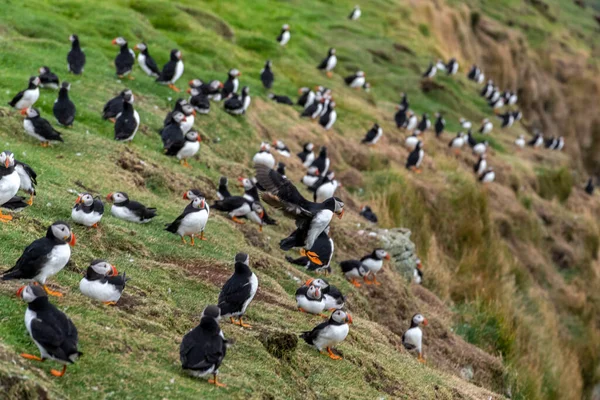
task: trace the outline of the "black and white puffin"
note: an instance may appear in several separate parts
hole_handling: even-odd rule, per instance
[[[85,53],[81,49],[79,39],[77,35],[73,34],[68,38],[71,42],[71,49],[67,55],[68,71],[76,75],[79,75],[83,73],[86,61]]]
[[[509,128],[514,124],[515,120],[513,113],[511,111],[507,111],[507,112],[503,114],[499,114],[498,116],[501,120],[501,128]]]
[[[49,121],[41,117],[38,110],[32,107],[21,111],[21,114],[26,115],[23,124],[26,133],[31,136],[40,141],[41,147],[48,147],[50,141],[58,141],[63,142],[60,132],[56,131],[52,126]]]
[[[249,86],[244,86],[241,92],[241,96],[235,93],[230,94],[228,98],[224,101],[224,107],[225,111],[229,113],[234,115],[238,115],[245,114],[251,102],[251,98],[249,94]]]
[[[264,165],[270,168],[275,168],[275,159],[270,151],[270,146],[268,142],[262,142],[259,151],[255,154],[253,158],[253,162],[255,165],[260,164]]]
[[[479,156],[478,161],[474,164],[473,169],[475,173],[478,177],[480,176],[486,171],[487,167],[486,155],[484,153]]]
[[[361,208],[361,210],[359,214],[360,215],[369,221],[375,223],[379,222],[378,221],[377,215],[374,213],[370,206],[366,205]]]
[[[200,197],[204,197],[204,194],[198,189],[191,189],[184,192],[183,197],[184,200],[192,201]]]
[[[114,64],[116,68],[116,73],[119,78],[129,75],[132,71],[133,66],[135,61],[135,54],[132,50],[128,48],[128,43],[123,37],[118,37],[112,40],[112,44],[120,46],[120,50],[116,57],[115,56]],[[132,76],[128,78],[133,79]]]
[[[166,125],[171,122],[171,119],[174,112],[178,111],[182,113],[185,117],[180,126],[183,134],[185,134],[191,130],[194,124],[195,120],[195,115],[196,113],[193,106],[186,100],[182,98],[176,100],[173,111],[169,112],[165,118],[164,125]]]
[[[338,181],[335,179],[335,175],[333,171],[329,171],[326,175],[322,177],[324,179],[319,179],[309,190],[314,191],[314,196],[313,200],[317,203],[321,203],[330,198],[334,196],[335,192],[340,185]]]
[[[558,139],[554,136],[548,137],[550,138],[545,139],[544,147],[553,151],[558,144]]]
[[[457,154],[459,153],[461,148],[464,146],[465,142],[464,133],[462,132],[458,132],[456,136],[450,140],[448,147],[453,148]]]
[[[478,143],[472,148],[473,154],[480,155],[485,154],[489,146],[489,142],[487,141],[485,141],[483,142]]]
[[[416,284],[421,285],[423,282],[423,275],[421,259],[417,258],[416,263],[415,269],[413,271],[413,282]]]
[[[584,189],[587,194],[589,195],[593,195],[595,187],[594,182],[592,177],[591,176],[588,180],[586,185]]]
[[[69,225],[65,222],[57,221],[48,228],[45,237],[36,240],[26,247],[23,253],[12,268],[2,273],[2,280],[32,280],[41,284],[49,295],[61,297],[61,293],[50,290],[46,285],[46,280],[61,271],[66,265],[70,259],[71,253],[70,246],[76,245],[76,238]]]
[[[267,94],[268,98],[276,102],[276,103],[288,105],[292,105],[294,104],[292,100],[287,96],[283,95],[278,95],[271,93]]]
[[[273,146],[277,152],[281,155],[285,157],[290,157],[291,155],[290,149],[286,146],[284,142],[280,140],[276,140],[273,142]]]
[[[326,349],[329,357],[334,360],[341,360],[342,357],[334,353],[331,348],[332,347],[342,342],[347,337],[349,330],[349,324],[353,323],[351,315],[341,310],[336,310],[331,315],[329,320],[318,325],[310,331],[303,332],[300,336],[306,343],[316,348],[319,352],[323,353]]]
[[[469,129],[467,133],[465,141],[471,148],[474,148],[478,143],[475,139],[472,134],[472,131]]]
[[[517,138],[514,142],[518,149],[522,149],[525,147],[526,143],[525,136],[522,134],[517,137]]]
[[[479,130],[479,133],[484,134],[488,134],[492,132],[493,128],[493,123],[487,118],[485,118],[482,122],[482,124]]]
[[[403,109],[401,105],[396,106],[396,107],[398,111],[395,113],[394,118],[397,128],[405,128],[407,121],[408,117],[406,109]]]
[[[383,249],[379,248],[374,250],[371,254],[365,256],[360,260],[363,266],[367,272],[367,275],[363,276],[364,282],[367,284],[373,284],[380,285],[376,278],[377,273],[382,269],[384,260],[390,260],[390,256],[388,252]],[[371,281],[366,278],[370,276],[372,276]]]
[[[320,278],[315,279],[311,278],[305,282],[305,287],[312,285],[319,287],[325,300],[325,309],[332,311],[336,309],[341,309],[344,307],[346,299],[338,288],[329,284],[329,282],[324,279]]]
[[[330,165],[330,160],[327,154],[327,149],[324,145],[321,148],[318,156],[313,162],[310,166],[312,167],[313,166],[317,168],[319,172],[319,175],[323,176],[328,172]]]
[[[125,273],[120,276],[115,266],[101,259],[96,259],[91,262],[79,284],[79,289],[83,295],[92,299],[102,302],[107,305],[115,305],[121,297],[123,291],[128,280]]]
[[[108,101],[105,105],[103,109],[102,117],[105,121],[109,119],[114,123],[117,116],[119,114],[122,112],[123,108],[124,99],[126,95],[133,95],[131,89],[126,89],[122,91],[117,96]]]
[[[155,61],[149,53],[146,43],[138,43],[133,49],[139,51],[137,58],[138,63],[141,68],[148,76],[157,78],[161,72],[157,65]]]
[[[218,187],[217,192],[217,196],[219,200],[223,200],[226,198],[231,197],[231,193],[229,192],[228,185],[228,178],[224,176],[221,176],[220,178]]]
[[[29,304],[25,314],[25,326],[31,338],[40,351],[40,357],[22,352],[20,356],[28,360],[43,361],[49,359],[64,365],[61,371],[51,369],[50,373],[56,377],[61,377],[65,374],[67,365],[75,363],[83,353],[78,350],[78,332],[72,321],[59,309],[49,302],[47,294],[40,285],[32,284],[18,288],[17,295]]]
[[[49,67],[45,66],[41,66],[38,71],[40,80],[40,87],[44,88],[57,89],[60,84],[58,76],[51,71]]]
[[[446,122],[442,114],[438,112],[437,114],[436,112],[436,121],[434,125],[436,137],[439,137],[443,132],[445,128]]]
[[[221,211],[227,212],[232,221],[239,224],[244,224],[245,222],[239,218],[244,217],[258,224],[261,232],[265,223],[264,220],[264,209],[259,202],[252,202],[242,196],[232,196],[216,201],[211,208]]]
[[[72,126],[76,115],[76,108],[74,104],[69,97],[69,93],[71,86],[70,82],[63,82],[59,91],[57,100],[54,102],[53,109],[53,113],[57,121],[60,125],[69,127]]]
[[[428,117],[427,113],[423,113],[422,118],[417,126],[417,129],[422,132],[424,132],[428,130],[431,126],[431,122]]]
[[[8,103],[10,106],[20,110],[31,108],[39,98],[40,93],[39,90],[39,86],[41,81],[39,77],[35,76],[34,77],[30,77],[29,81],[28,88],[20,92]]]
[[[414,149],[408,156],[406,164],[406,168],[415,172],[419,173],[420,169],[419,168],[424,158],[423,143],[419,141]]]
[[[301,112],[300,117],[308,117],[313,120],[317,121],[321,114],[325,109],[324,102],[325,104],[325,99],[322,98],[314,101]]]
[[[200,79],[192,79],[189,83],[190,88],[195,88],[199,90],[202,94],[206,95],[209,99],[215,101],[221,101],[222,97],[222,89],[224,88],[224,84],[217,80],[213,80],[207,83],[202,82]]]
[[[133,93],[129,92],[123,96],[123,107],[121,112],[117,115],[114,127],[114,138],[118,141],[132,141],[136,134],[140,124],[140,120],[138,112],[133,108],[134,98]]]
[[[538,148],[542,146],[544,142],[544,140],[543,136],[540,132],[536,132],[534,137],[527,143],[527,145],[534,148]]]
[[[380,140],[383,135],[383,131],[381,127],[376,123],[375,123],[372,128],[368,131],[363,139],[362,139],[361,143],[369,145],[374,145]]]
[[[520,110],[516,110],[512,112],[512,116],[513,116],[515,122],[519,121],[521,120],[523,115],[521,111]]]
[[[264,87],[269,90],[272,86],[275,78],[273,73],[272,70],[272,64],[271,60],[267,60],[265,64],[263,69],[261,70],[260,77]]]
[[[191,130],[184,135],[183,136],[183,141],[178,141],[170,144],[166,155],[173,155],[177,157],[177,158],[184,167],[191,167],[189,163],[188,164],[188,159],[193,157],[199,152],[200,148],[201,136],[195,130]]]
[[[337,119],[337,112],[335,109],[336,103],[333,101],[329,101],[325,112],[319,119],[319,124],[327,130],[331,129]]]
[[[78,224],[90,227],[97,228],[99,223],[103,216],[104,212],[104,203],[98,198],[96,198],[89,193],[81,193],[77,198],[75,204],[71,212],[71,219]]]
[[[203,310],[199,325],[186,334],[183,338],[180,347],[180,359],[183,370],[191,376],[201,378],[212,374],[212,377],[207,381],[217,387],[226,387],[226,385],[218,381],[218,371],[226,355],[228,342],[224,337],[223,333],[219,325],[219,321],[221,316],[221,310],[218,306],[210,305]]]
[[[318,168],[315,166],[311,166],[307,169],[306,173],[301,180],[302,183],[309,187],[309,188],[313,186],[318,182],[320,178],[320,174]]]
[[[16,170],[16,163],[13,152],[8,151],[3,151],[0,155],[0,207],[4,207],[8,203],[10,203],[20,188],[20,178],[18,173]],[[3,215],[0,208],[0,222],[12,221],[13,217],[9,215]]]
[[[495,179],[495,173],[493,169],[491,167],[488,169],[479,176],[479,181],[485,184],[486,183],[490,183],[494,181]]]
[[[200,234],[199,240],[206,240],[204,236],[204,232],[210,211],[208,204],[203,197],[197,197],[187,205],[182,214],[177,217],[171,224],[167,224],[166,230],[172,233],[179,235],[183,243],[187,244],[184,237],[188,236],[192,239],[190,245],[194,246],[195,242],[195,235]]]
[[[335,67],[337,65],[337,61],[336,52],[335,48],[331,48],[328,50],[328,54],[321,62],[317,67],[320,70],[322,70],[326,72],[328,77],[332,77],[332,71]]]
[[[295,296],[296,301],[298,310],[302,312],[319,315],[325,317],[327,315],[322,314],[325,309],[325,300],[322,293],[320,288],[314,285],[309,285],[306,287],[301,287],[296,291]]]
[[[361,260],[348,260],[340,262],[341,270],[345,277],[356,287],[361,287],[362,285],[356,279],[364,278],[368,273],[367,269],[363,266]]]
[[[245,253],[238,253],[235,257],[235,267],[233,275],[226,281],[219,295],[218,302],[223,317],[229,317],[232,324],[248,328],[252,326],[243,323],[242,319],[246,311],[248,306],[252,301],[257,291],[259,283],[257,277],[251,270],[249,266],[249,256]],[[238,317],[239,321],[234,321],[234,317]]]
[[[558,138],[558,142],[554,149],[554,150],[561,151],[564,147],[564,138],[563,136],[559,136]]]
[[[182,55],[181,51],[177,49],[173,49],[170,53],[170,58],[168,62],[164,65],[159,76],[156,78],[156,82],[166,85],[177,93],[181,90],[174,85],[176,81],[180,78],[184,71],[184,65],[182,59]]]
[[[423,333],[419,325],[428,326],[428,320],[420,314],[415,314],[412,318],[410,328],[403,334],[402,339],[403,346],[410,351],[417,351],[418,355],[418,360],[423,363],[426,361],[423,357],[422,342]]]
[[[401,99],[398,106],[396,107],[400,110],[408,111],[410,103],[409,103],[407,94],[404,92],[403,92],[399,95],[401,95]]]
[[[238,78],[242,74],[236,69],[229,70],[227,79],[223,85],[221,93],[222,93],[222,98],[226,98],[233,93],[237,93],[239,86],[239,82]]]
[[[427,69],[422,75],[423,78],[431,79],[432,78],[436,75],[437,71],[437,69],[436,65],[431,62],[430,63]]]
[[[357,20],[359,19],[361,15],[361,11],[358,5],[355,5],[354,9],[351,12],[348,17],[348,19],[353,20]]]
[[[282,177],[278,172],[263,165],[255,165],[257,182],[266,190],[261,197],[266,203],[276,208],[284,210],[286,216],[295,220],[297,229],[292,232],[288,237],[280,241],[280,248],[285,251],[298,247],[304,248],[312,262],[319,265],[324,263],[317,256],[310,253],[316,239],[330,224],[333,214],[342,219],[344,212],[344,203],[338,198],[332,197],[321,203],[310,202],[303,197],[289,180]]]
[[[462,128],[466,130],[470,130],[472,127],[472,123],[464,118],[460,117],[462,118],[459,118],[459,122]]]
[[[299,153],[297,153],[297,155],[300,159],[302,162],[304,166],[308,168],[312,164],[315,159],[315,156],[313,151],[314,147],[313,143],[308,142],[310,143],[305,143],[303,146],[303,150]]]
[[[322,265],[316,264],[311,261],[307,255],[307,251],[303,249],[300,250],[300,257],[295,259],[292,257],[287,256],[285,257],[287,261],[293,264],[301,266],[310,271],[319,272],[323,272],[327,274],[331,273],[331,267],[330,265],[332,260],[334,249],[334,243],[328,234],[329,229],[326,229],[318,236],[313,246],[309,251],[310,252],[316,254],[318,258],[322,261]]]
[[[491,96],[493,94],[494,88],[494,84],[493,80],[489,79],[480,92],[480,96],[487,98]]]
[[[446,71],[448,75],[454,75],[458,72],[459,66],[459,64],[456,58],[451,58],[448,62],[446,66]]]
[[[198,88],[190,88],[186,90],[190,95],[189,102],[199,114],[208,114],[210,111],[210,101],[209,97],[205,94]]]
[[[240,177],[238,179],[243,187],[244,191],[243,197],[247,199],[250,203],[254,204],[258,204],[262,206],[260,202],[260,198],[258,184],[255,178],[249,179]],[[262,210],[262,214],[260,218],[263,224],[270,225],[277,225],[277,221],[269,216],[266,212],[263,206]],[[277,171],[281,174],[286,171],[280,169],[282,163],[279,163]]]
[[[149,223],[156,215],[156,208],[149,208],[138,202],[130,200],[127,194],[123,192],[115,192],[109,194],[107,197],[107,201],[112,202],[111,213],[114,217],[136,223]]]
[[[408,110],[407,115],[407,121],[405,125],[406,130],[411,131],[415,130],[417,128],[419,120],[416,114],[410,110]]]
[[[345,83],[351,88],[357,89],[361,89],[365,83],[366,79],[365,73],[364,72],[359,70],[355,73],[351,75],[344,78]]]
[[[15,159],[14,161],[15,165],[15,169],[19,177],[20,181],[20,189],[30,195],[30,199],[25,202],[29,205],[32,205],[34,197],[36,194],[35,186],[37,183],[37,173],[29,165],[25,163]]]
[[[309,107],[315,101],[316,95],[314,91],[307,87],[303,87],[299,89],[298,88],[298,93],[300,96],[298,99],[297,104],[305,108]]]
[[[284,24],[282,27],[281,31],[276,40],[281,46],[285,46],[289,41],[291,37],[290,28],[288,24]]]

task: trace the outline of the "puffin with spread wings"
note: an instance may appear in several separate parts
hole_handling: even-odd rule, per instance
[[[303,197],[292,183],[276,171],[264,165],[255,164],[257,181],[264,189],[262,199],[268,204],[283,211],[286,216],[295,219],[297,229],[286,238],[280,241],[280,248],[285,251],[298,247],[303,248],[307,257],[315,264],[320,265],[324,264],[318,255],[310,250],[313,246],[316,239],[329,225],[334,214],[341,218],[344,213],[344,204],[338,197],[332,197],[321,203],[310,202]]]

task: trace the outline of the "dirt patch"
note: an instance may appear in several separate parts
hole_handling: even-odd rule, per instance
[[[271,355],[279,359],[290,360],[296,350],[298,342],[298,336],[294,334],[285,332],[262,332],[258,338]]]
[[[429,79],[422,79],[420,83],[420,85],[422,92],[426,93],[437,90],[445,90],[445,86],[434,81]]]

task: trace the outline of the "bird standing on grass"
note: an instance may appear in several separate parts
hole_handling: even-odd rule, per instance
[[[71,217],[75,223],[86,226],[97,228],[99,223],[103,216],[104,212],[104,206],[102,202],[99,198],[95,198],[89,193],[83,193],[79,195],[71,212]]]
[[[285,46],[289,41],[291,37],[290,28],[288,24],[284,24],[282,27],[281,31],[277,38],[277,42],[282,46]]]
[[[332,347],[342,342],[347,336],[349,332],[349,324],[353,323],[351,315],[341,310],[336,310],[331,315],[328,321],[322,323],[316,326],[313,330],[304,332],[300,336],[306,343],[316,348],[320,353],[324,354],[325,349],[332,360],[342,360],[341,356],[337,355],[332,351]]]
[[[81,49],[79,39],[77,35],[73,34],[69,38],[72,47],[67,56],[68,66],[68,71],[76,75],[79,75],[83,73],[86,61],[85,53]]]
[[[423,357],[422,342],[422,338],[423,334],[420,325],[427,326],[428,324],[427,319],[420,314],[415,314],[411,320],[411,325],[409,329],[403,334],[402,338],[402,342],[405,348],[410,351],[417,351],[418,357],[419,362],[425,363],[425,359]]]
[[[330,79],[332,76],[332,70],[336,67],[337,63],[336,50],[335,48],[330,48],[328,52],[328,54],[321,62],[318,66],[317,68],[326,72],[327,75]]]
[[[114,217],[136,223],[149,223],[156,215],[156,208],[148,208],[139,202],[130,200],[127,194],[123,192],[115,192],[109,194],[107,197],[107,201],[112,202],[111,213]]]
[[[39,86],[41,82],[40,78],[36,76],[29,78],[29,83],[27,89],[20,92],[9,102],[9,105],[19,110],[22,110],[30,108],[36,103],[39,98],[40,93],[39,90]]]
[[[83,295],[92,299],[100,301],[107,305],[115,305],[119,301],[128,279],[125,274],[119,275],[116,267],[103,260],[98,259],[92,261],[86,271],[85,276],[80,280],[79,289]]]
[[[182,59],[182,55],[181,51],[177,49],[172,49],[170,55],[170,60],[164,65],[160,75],[156,78],[156,82],[166,85],[170,88],[176,92],[180,92],[180,89],[175,86],[175,82],[180,78],[184,71],[184,65]]]
[[[221,315],[226,318],[229,317],[232,324],[238,325],[241,327],[251,328],[251,325],[243,323],[242,319],[249,305],[256,294],[258,287],[258,280],[255,274],[251,270],[249,266],[249,256],[245,253],[238,253],[235,257],[235,267],[233,275],[227,280],[219,294],[218,305],[221,310]],[[233,317],[239,317],[237,323]]]
[[[118,45],[120,49],[114,61],[117,76],[121,79],[126,76],[130,79],[135,79],[129,75],[132,71],[133,66],[135,61],[135,54],[132,50],[128,48],[128,43],[123,37],[118,37],[112,40],[112,45]]]
[[[203,197],[197,197],[186,207],[181,215],[173,222],[167,225],[166,230],[180,236],[183,243],[186,245],[185,236],[190,236],[191,240],[191,245],[194,246],[195,242],[195,235],[200,234],[199,240],[206,240],[204,233],[210,210],[208,205]]]
[[[15,168],[15,161],[14,154],[9,151],[3,151],[0,155],[0,207],[4,206],[11,201],[18,191],[21,183],[19,175]],[[0,208],[0,222],[6,222],[11,221],[13,217],[9,215],[3,215]]]
[[[71,84],[68,82],[63,82],[59,91],[58,97],[54,104],[53,109],[53,113],[58,123],[63,126],[70,127],[72,126],[75,119],[76,113],[76,108],[74,104],[69,97],[69,92],[71,88]]]

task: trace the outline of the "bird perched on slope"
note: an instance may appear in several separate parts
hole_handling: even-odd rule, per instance
[[[302,162],[304,166],[308,168],[312,164],[315,159],[315,156],[313,151],[314,147],[313,143],[308,142],[310,143],[305,143],[303,146],[303,150],[299,153],[297,153],[297,155],[300,159]]]
[[[595,187],[594,185],[593,178],[590,177],[584,189],[585,191],[588,195],[593,195]]]
[[[146,43],[138,43],[134,48],[134,50],[138,50],[139,52],[137,59],[138,63],[141,68],[148,76],[157,78],[161,72],[157,65],[155,61],[149,53]]]
[[[45,66],[41,66],[38,71],[40,80],[40,87],[54,89],[58,89],[59,85],[59,80],[58,76],[51,71],[49,67]]]
[[[253,158],[253,162],[255,165],[260,164],[264,165],[270,168],[274,168],[275,164],[275,159],[270,151],[270,146],[268,142],[262,142],[259,151],[255,154]]]
[[[333,256],[334,248],[334,242],[328,235],[329,229],[326,229],[318,236],[313,246],[309,251],[317,254],[319,259],[322,260],[322,265],[314,264],[306,255],[306,251],[302,248],[300,252],[300,257],[295,259],[289,256],[285,256],[287,261],[293,264],[301,266],[310,271],[319,272],[323,272],[327,274],[331,273],[331,268],[330,264]]]
[[[422,284],[423,280],[423,276],[422,265],[421,260],[417,258],[416,263],[415,269],[413,271],[413,282],[416,284]]]
[[[99,223],[103,216],[104,212],[104,205],[99,198],[95,198],[89,193],[82,193],[77,198],[75,204],[71,212],[71,217],[73,221],[84,226],[97,228]]]
[[[272,87],[274,80],[274,75],[272,71],[272,64],[271,60],[267,60],[265,64],[263,69],[261,70],[260,77],[264,87],[268,89]]]
[[[136,223],[149,223],[156,215],[156,208],[149,208],[138,202],[130,200],[128,195],[123,192],[116,192],[108,194],[107,198],[108,201],[113,203],[111,210],[112,215],[117,218]]]
[[[156,78],[156,82],[166,85],[177,93],[181,91],[174,85],[176,81],[180,78],[184,71],[184,65],[182,59],[182,55],[181,51],[177,49],[173,49],[170,54],[170,58],[168,62],[164,65],[160,75]]]
[[[477,143],[472,149],[473,150],[473,154],[481,155],[485,153],[487,150],[489,146],[489,142],[488,141],[484,141],[484,142]]]
[[[426,361],[423,357],[422,342],[422,338],[423,334],[420,325],[427,326],[428,324],[427,319],[420,314],[415,314],[411,320],[411,325],[409,329],[403,334],[402,338],[402,342],[404,346],[407,350],[412,351],[416,350],[418,354],[418,360],[423,363]]]
[[[439,137],[443,132],[445,128],[446,122],[442,114],[438,112],[437,114],[436,112],[436,121],[434,125],[436,137]]]
[[[203,114],[208,114],[210,111],[210,101],[209,97],[205,94],[198,88],[190,88],[186,91],[191,95],[188,101],[194,108],[198,113]]]
[[[86,61],[85,53],[81,49],[79,39],[77,35],[73,34],[74,35],[70,35],[69,39],[71,42],[71,49],[67,55],[68,71],[76,75],[79,75],[83,73]]]
[[[83,353],[78,350],[78,332],[72,321],[61,311],[49,302],[47,295],[43,288],[35,284],[20,287],[16,295],[29,304],[25,314],[25,326],[30,336],[40,351],[40,357],[22,352],[20,356],[28,360],[43,361],[49,359],[64,365],[61,371],[51,369],[50,373],[56,377],[61,377],[65,374],[67,365],[75,363]]]
[[[364,85],[366,80],[365,74],[364,72],[359,70],[355,73],[351,75],[344,78],[345,83],[351,88],[357,89],[361,89]]]
[[[252,301],[257,291],[259,282],[256,276],[251,270],[249,266],[249,256],[245,253],[238,253],[235,257],[235,269],[233,274],[225,283],[219,295],[218,305],[221,310],[222,316],[226,318],[229,317],[232,324],[238,325],[242,327],[251,327],[250,325],[244,324],[242,319],[246,311],[248,306]],[[238,317],[239,321],[234,321],[234,317]]]
[[[281,31],[276,40],[281,46],[285,46],[289,41],[291,37],[290,28],[288,24],[284,24],[282,27]]]
[[[367,132],[365,136],[362,140],[361,143],[369,145],[373,145],[377,143],[381,138],[383,135],[383,131],[381,127],[376,123],[375,123],[371,129]]]
[[[39,98],[39,86],[41,81],[39,77],[35,76],[29,79],[29,83],[27,89],[20,92],[8,103],[11,107],[13,107],[19,110],[23,110],[32,107]]]
[[[103,109],[102,117],[105,121],[109,119],[114,123],[117,116],[122,112],[124,100],[126,96],[133,96],[131,89],[126,89],[122,91],[117,96],[108,101],[105,105]]]
[[[20,178],[18,173],[15,168],[15,163],[16,163],[13,152],[7,151],[3,151],[0,155],[0,207],[4,206],[11,201],[18,191],[20,187]],[[6,222],[14,219],[9,215],[3,215],[0,208],[0,222]]]
[[[335,109],[336,103],[333,101],[329,101],[326,109],[324,115],[323,113],[319,120],[319,124],[328,130],[333,126],[337,119],[337,113]]]
[[[432,78],[436,75],[437,71],[437,69],[436,65],[431,62],[430,63],[428,67],[424,73],[422,75],[423,78],[431,79]]]
[[[356,4],[354,8],[351,12],[348,17],[348,19],[353,20],[358,20],[360,17],[362,13],[360,7],[357,5]]]
[[[529,146],[534,148],[538,148],[542,146],[544,142],[544,139],[542,133],[538,132],[536,132],[534,136],[527,144]]]
[[[311,331],[303,332],[300,336],[306,343],[314,347],[320,352],[324,354],[322,350],[327,350],[330,359],[339,360],[343,357],[334,354],[331,348],[332,347],[342,342],[347,337],[349,330],[349,324],[353,323],[351,315],[341,310],[336,310],[331,315],[329,320],[318,325]]]
[[[281,155],[285,157],[290,157],[291,153],[289,148],[287,147],[283,141],[279,140],[274,140],[273,145],[276,151]]]
[[[319,315],[325,317],[327,316],[321,313],[325,310],[325,300],[323,296],[319,287],[310,284],[307,288],[301,287],[296,291],[295,296],[298,310],[302,312]]]
[[[310,105],[306,106],[302,112],[301,111],[300,117],[308,117],[313,120],[317,120],[323,111],[326,110],[324,104],[326,99],[322,98],[317,99],[319,100],[315,99]]]
[[[12,280],[16,279],[25,280],[33,280],[41,284],[49,295],[61,297],[61,293],[50,290],[46,285],[46,280],[59,272],[65,267],[69,260],[71,255],[71,251],[70,247],[76,245],[76,238],[70,227],[67,223],[61,221],[57,221],[48,228],[45,237],[36,240],[26,247],[23,253],[12,268],[3,273],[2,280]]]
[[[479,133],[484,134],[488,134],[492,132],[493,128],[493,123],[487,118],[485,118],[482,122],[482,124],[479,130]]]
[[[238,115],[245,114],[251,102],[251,98],[249,94],[249,86],[244,86],[241,91],[241,95],[234,93],[230,94],[228,98],[224,101],[224,107],[225,111],[229,113],[234,115]]]
[[[514,142],[518,149],[522,149],[525,147],[526,143],[526,141],[524,135],[520,134]]]
[[[292,105],[294,104],[292,100],[287,96],[283,95],[278,95],[271,93],[270,92],[267,96],[271,99],[277,103],[282,104],[288,105]]]
[[[115,140],[128,142],[133,140],[136,134],[140,124],[140,118],[138,112],[133,108],[134,98],[133,93],[129,92],[124,94],[123,100],[122,111],[117,115],[114,127],[114,136]]]
[[[423,145],[421,141],[418,141],[415,148],[408,156],[406,164],[406,168],[420,174],[420,167],[424,157],[424,152],[422,148]]]
[[[374,223],[378,223],[378,219],[376,215],[368,205],[364,205],[366,206],[363,206],[359,214],[369,221]]]
[[[390,256],[388,252],[383,249],[379,248],[374,250],[371,254],[365,256],[360,260],[367,273],[363,278],[366,284],[373,284],[380,285],[376,278],[376,274],[380,271],[383,266],[383,260],[390,260]],[[368,276],[372,276],[372,280],[367,279]]]
[[[183,368],[189,375],[200,378],[210,375],[214,376],[208,382],[218,387],[225,387],[226,385],[218,381],[217,377],[219,368],[225,358],[228,344],[219,325],[219,321],[221,316],[221,311],[219,307],[214,305],[209,305],[203,310],[199,325],[186,334],[183,338],[180,347],[180,360]]]
[[[314,160],[310,166],[313,167],[313,166],[317,168],[319,172],[319,175],[323,176],[328,172],[330,165],[330,160],[327,154],[327,148],[326,146],[322,146],[319,153],[318,157]]]
[[[478,161],[474,164],[473,169],[476,174],[478,177],[480,176],[486,171],[487,167],[486,155],[484,153],[479,156],[479,157]]]
[[[280,248],[285,251],[289,250],[294,247],[300,247],[306,249],[306,254],[313,263],[322,265],[323,261],[319,259],[318,255],[310,251],[316,239],[330,224],[333,215],[337,215],[340,219],[344,213],[344,204],[339,198],[333,197],[326,200],[322,203],[314,203],[306,200],[289,180],[282,177],[278,172],[258,163],[255,167],[257,181],[265,190],[262,197],[267,204],[283,210],[288,217],[296,220],[297,229],[286,238],[280,241]]]
[[[115,58],[114,63],[116,68],[116,72],[117,76],[121,79],[131,73],[135,60],[135,54],[132,50],[128,48],[128,43],[123,37],[118,37],[113,39],[112,44],[119,46],[120,50]],[[133,77],[129,76],[129,79],[133,79]]]
[[[60,132],[56,131],[52,126],[49,121],[41,117],[38,110],[32,107],[21,111],[21,114],[26,115],[26,117],[22,123],[27,134],[39,140],[42,147],[49,147],[49,142],[54,141],[58,141],[63,142]]]
[[[161,129],[160,133],[165,153],[170,153],[170,155],[175,155],[178,150],[180,149],[183,144],[184,134],[183,135],[182,125],[186,120],[186,116],[180,111],[174,111],[170,113],[168,118],[165,122],[165,126]],[[176,149],[172,151],[170,147],[174,145],[178,145]]]
[[[261,232],[264,224],[264,210],[260,203],[256,202],[252,202],[242,196],[231,196],[215,202],[211,208],[221,211],[227,212],[232,221],[239,224],[244,224],[244,222],[237,217],[244,217],[258,224]]]
[[[203,82],[199,79],[194,79],[189,82],[190,88],[197,89],[210,100],[217,101],[221,101],[222,97],[222,89],[224,88],[224,84],[218,80],[214,80],[210,82],[206,83]]]
[[[448,147],[453,148],[456,154],[458,154],[465,143],[464,133],[462,132],[458,132],[456,136],[450,140]]]
[[[458,72],[459,66],[459,64],[456,58],[451,58],[448,62],[446,66],[446,71],[448,75],[454,75]]]
[[[59,91],[58,97],[53,106],[53,113],[57,121],[60,125],[69,127],[72,126],[76,115],[76,108],[74,104],[69,97],[69,93],[71,86],[70,82],[63,82]]]
[[[346,278],[350,283],[356,287],[361,287],[362,285],[356,280],[361,278],[365,279],[365,278],[369,271],[365,267],[360,260],[346,260],[339,263],[342,272]]]
[[[303,87],[299,89],[298,88],[298,93],[300,96],[297,101],[297,104],[305,108],[309,107],[315,101],[316,95],[314,91],[307,87]]]
[[[181,124],[181,130],[184,135],[191,130],[194,124],[195,120],[195,111],[193,105],[189,104],[187,100],[181,98],[176,100],[173,110],[166,115],[164,122],[165,126],[172,121],[172,117],[174,113],[178,111],[182,113],[185,117]]]
[[[128,279],[125,274],[119,275],[116,267],[101,259],[96,259],[91,262],[79,284],[79,289],[83,295],[92,299],[100,301],[107,305],[114,305],[119,301]]]
[[[239,82],[238,78],[242,74],[236,69],[229,70],[227,79],[223,85],[221,93],[223,98],[227,98],[231,93],[237,93],[239,86]]]
[[[204,231],[209,215],[210,210],[208,205],[203,197],[197,197],[188,204],[181,215],[176,218],[171,224],[167,224],[166,230],[180,236],[183,243],[186,244],[185,237],[190,235],[192,247],[195,243],[194,236],[200,233],[199,240],[206,240],[204,236]]]
[[[312,285],[316,286],[320,288],[322,293],[325,300],[325,309],[332,311],[336,309],[343,309],[346,299],[338,288],[329,284],[329,282],[324,279],[320,278],[315,279],[309,278],[305,283],[305,287]]]
[[[335,180],[335,175],[333,171],[329,171],[326,175],[317,181],[309,190],[314,192],[314,202],[319,203],[323,202],[328,199],[334,196],[336,189],[341,186],[337,180]]]
[[[336,52],[335,48],[331,48],[328,50],[328,54],[321,62],[317,67],[320,70],[322,70],[326,72],[328,77],[332,77],[332,71],[335,67],[337,65],[337,61]]]
[[[428,130],[431,126],[431,122],[428,117],[427,113],[423,113],[422,118],[417,126],[417,128],[420,132],[424,132]]]
[[[29,205],[32,205],[34,197],[36,194],[35,186],[37,183],[37,173],[27,164],[23,162],[19,161],[15,159],[15,169],[19,177],[20,181],[20,190],[21,190],[29,194],[30,198],[25,202]]]
[[[495,179],[495,173],[493,169],[494,168],[489,168],[479,176],[479,181],[485,184],[493,182]]]

